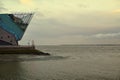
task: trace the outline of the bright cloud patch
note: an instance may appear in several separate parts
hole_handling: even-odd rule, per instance
[[[108,33],[106,34],[96,34],[95,37],[100,38],[106,38],[111,37],[111,38],[120,36],[120,33]]]
[[[22,4],[32,6],[34,4],[32,0],[20,0],[20,1]]]
[[[117,9],[112,12],[114,13],[120,13],[120,9]]]

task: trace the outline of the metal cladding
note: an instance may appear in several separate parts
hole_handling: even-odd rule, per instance
[[[17,41],[19,41],[22,37],[27,27],[30,22],[31,19],[33,15],[32,13],[23,13],[25,14],[22,13],[20,14],[0,14],[0,27],[7,31],[8,32],[14,35],[15,35]]]
[[[33,16],[33,13],[19,13],[15,14],[0,14],[0,28],[5,31],[14,36],[16,40],[17,41],[21,40],[22,37],[25,31]],[[4,37],[1,33],[0,36]]]

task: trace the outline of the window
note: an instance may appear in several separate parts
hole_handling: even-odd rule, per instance
[[[2,35],[0,38],[3,39]]]
[[[8,37],[9,38],[10,38],[9,34]]]
[[[11,39],[10,42],[13,42]]]

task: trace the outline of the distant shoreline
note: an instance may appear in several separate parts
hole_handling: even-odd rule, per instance
[[[120,46],[120,44],[62,44],[58,45],[36,45],[36,47],[39,46]]]

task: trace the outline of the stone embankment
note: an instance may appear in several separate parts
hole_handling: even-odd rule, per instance
[[[0,46],[0,54],[29,54],[42,55],[51,55],[49,53],[45,53],[34,48],[36,47],[32,46]]]

